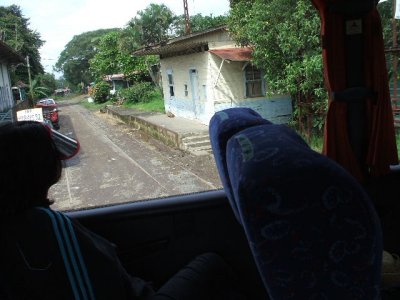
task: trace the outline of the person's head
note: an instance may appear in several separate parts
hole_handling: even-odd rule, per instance
[[[0,215],[13,215],[23,210],[38,206],[47,206],[52,203],[48,198],[48,191],[51,186],[60,180],[62,168],[62,162],[55,145],[51,137],[51,131],[41,123],[29,121],[20,121],[20,122],[0,124],[0,166],[1,170],[0,174]]]

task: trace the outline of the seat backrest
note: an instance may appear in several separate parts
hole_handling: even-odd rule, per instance
[[[236,203],[233,198],[233,194],[230,182],[228,179],[228,174],[226,162],[226,148],[229,138],[236,133],[246,128],[262,124],[270,124],[270,122],[262,118],[258,113],[251,109],[247,108],[231,108],[216,113],[211,119],[209,129],[210,140],[216,163],[217,168],[220,175],[222,185],[229,200],[235,215],[237,219],[241,222],[240,219],[239,212],[236,206]]]
[[[246,128],[226,138],[226,173],[219,173],[230,183],[235,207],[238,211],[252,251],[265,286],[272,299],[380,299],[380,277],[382,253],[382,235],[378,218],[370,200],[358,182],[341,167],[330,159],[311,150],[305,142],[295,132],[283,125],[266,124]]]

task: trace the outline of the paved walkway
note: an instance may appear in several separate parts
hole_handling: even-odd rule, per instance
[[[130,109],[114,106],[106,106],[106,112],[120,119],[126,123],[142,130],[154,137],[159,139],[171,146],[200,155],[208,153],[210,149],[209,140],[208,126],[203,124],[198,121],[179,117],[168,117],[166,114],[150,112],[142,112]]]

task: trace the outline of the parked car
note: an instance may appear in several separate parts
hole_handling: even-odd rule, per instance
[[[53,99],[49,98],[44,99],[40,100],[36,103],[36,107],[41,108],[42,108],[43,112],[43,117],[46,123],[50,123],[51,121],[51,125],[56,129],[60,129],[59,122],[59,116],[58,112],[59,112],[57,103]]]

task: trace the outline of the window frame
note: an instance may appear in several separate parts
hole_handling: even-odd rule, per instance
[[[173,70],[171,68],[166,70],[167,78],[168,91],[170,98],[174,98],[175,96],[174,78],[173,77]]]
[[[263,70],[258,68],[252,64],[248,62],[244,65],[243,70],[244,90],[244,94],[245,98],[251,98],[264,97],[266,94],[266,90],[265,83],[264,74]],[[254,83],[259,83],[260,87],[260,89],[259,93],[254,93],[250,94],[249,88],[249,84],[250,84]],[[252,74],[251,74],[253,78],[249,79],[248,78],[248,74],[249,68],[251,68]],[[254,79],[254,74],[255,72],[259,72],[259,78]]]

